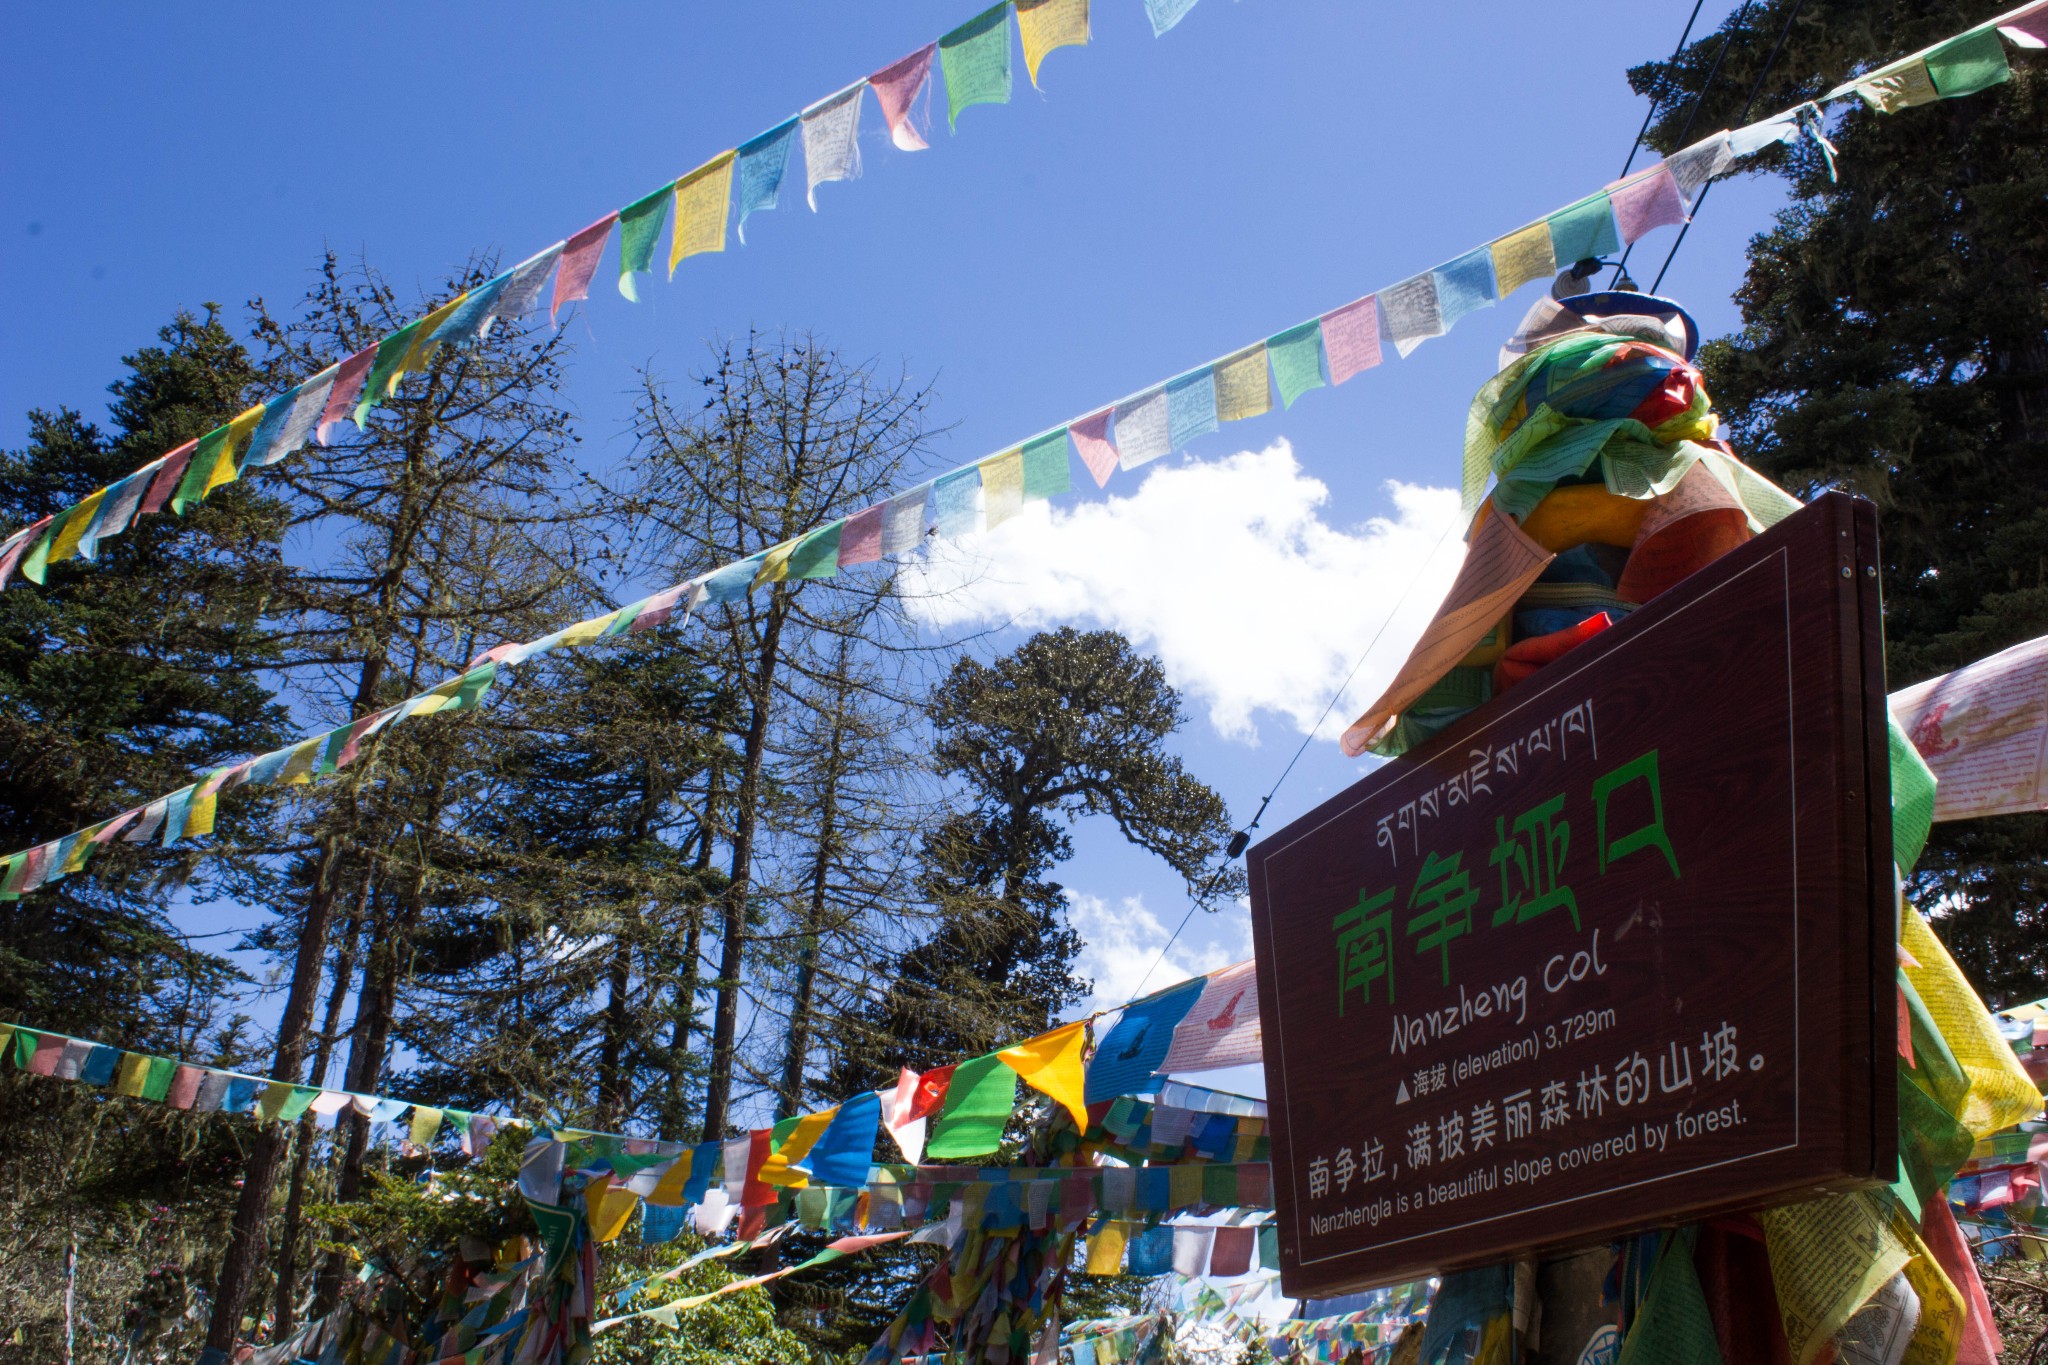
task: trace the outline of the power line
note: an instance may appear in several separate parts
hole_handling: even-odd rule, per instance
[[[1755,101],[1776,62],[1803,7],[1804,0],[1794,0],[1777,40],[1753,83],[1736,122],[1737,127],[1746,124]],[[1687,235],[1694,219],[1704,204],[1713,182],[1709,181],[1702,189],[1679,233],[1672,245],[1651,286],[1651,293],[1655,293]]]
[[[1224,858],[1198,897],[1192,898],[1188,911],[1141,978],[1127,1006],[1143,997],[1144,988],[1187,926],[1196,910],[1213,892],[1231,862],[1242,855],[1270,803],[1369,657],[1450,534],[1463,520],[1461,515],[1448,523],[1429,553],[1406,583],[1400,595],[1343,681],[1332,695],[1317,720],[1306,732],[1303,740],[1261,801],[1252,820],[1233,835]]]
[[[1652,100],[1633,142],[1629,153],[1617,178],[1625,178],[1632,167],[1635,155],[1640,149],[1648,129],[1656,114],[1662,90]],[[1704,0],[1697,0],[1667,65],[1672,65],[1682,53],[1703,6]]]

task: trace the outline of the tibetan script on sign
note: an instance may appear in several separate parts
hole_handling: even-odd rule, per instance
[[[1252,849],[1249,861],[1285,1292],[1318,1295],[1595,1239],[1645,1225],[1894,1177],[1894,922],[1874,520],[1869,504],[1830,494]]]

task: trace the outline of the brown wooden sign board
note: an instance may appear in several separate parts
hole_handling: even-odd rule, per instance
[[[1875,516],[1868,502],[1829,494],[1250,850],[1249,860],[1284,1292],[1318,1296],[1595,1240],[1636,1228],[1895,1178],[1895,930]]]

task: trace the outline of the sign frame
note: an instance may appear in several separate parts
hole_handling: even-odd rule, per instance
[[[1896,892],[1892,864],[1889,769],[1875,508],[1867,501],[1832,492],[1688,578],[1547,668],[1252,847],[1248,858],[1284,1292],[1317,1298],[1534,1253],[1561,1251],[1636,1229],[1893,1181],[1896,1177]],[[1684,800],[1712,811],[1721,837],[1753,817],[1760,836],[1722,866],[1713,861],[1726,838],[1685,851],[1694,879],[1675,894],[1686,900],[1712,894],[1716,876],[1754,905],[1729,902],[1731,916],[1753,912],[1760,940],[1793,946],[1752,969],[1717,956],[1703,921],[1676,930],[1696,961],[1658,962],[1659,983],[1712,959],[1725,995],[1744,1000],[1790,972],[1790,1031],[1780,1010],[1765,1011],[1764,1034],[1789,1044],[1767,1070],[1760,1051],[1733,1087],[1769,1085],[1778,1101],[1751,1130],[1710,1134],[1687,1151],[1777,1142],[1693,1168],[1644,1167],[1650,1148],[1611,1163],[1613,1188],[1552,1181],[1553,1197],[1499,1183],[1449,1187],[1438,1218],[1435,1188],[1381,1217],[1372,1203],[1336,1222],[1310,1208],[1309,1165],[1323,1156],[1322,1198],[1330,1208],[1325,1131],[1383,1133],[1392,1102],[1407,1103],[1409,1058],[1394,1037],[1378,1059],[1338,1032],[1347,969],[1332,966],[1334,921],[1355,889],[1360,906],[1408,845],[1387,844],[1390,797],[1415,791],[1417,781],[1459,771],[1466,752],[1561,697],[1598,696],[1587,708],[1633,743],[1633,733],[1690,724],[1673,752],[1700,752],[1703,734],[1749,736],[1742,765],[1755,789],[1773,800],[1749,804],[1743,782],[1699,784]],[[1743,687],[1783,710],[1783,739],[1769,750],[1757,748],[1754,724],[1734,709]],[[1676,718],[1653,714],[1695,678],[1739,682]],[[1485,819],[1491,843],[1497,814],[1468,791],[1463,814],[1438,806],[1447,850],[1459,819]],[[1601,882],[1584,906],[1586,927],[1629,927],[1600,903]],[[1474,1018],[1468,1004],[1464,1019],[1480,1049],[1506,1026]],[[1514,940],[1483,938],[1470,939],[1471,955],[1514,950]],[[1576,836],[1582,864],[1594,830],[1586,820]],[[1768,1136],[1784,1129],[1789,1062],[1790,1141]],[[1486,984],[1507,969],[1487,963],[1474,974]],[[1554,917],[1515,929],[1556,934]],[[1782,798],[1783,826],[1764,823]],[[1627,951],[1640,951],[1657,931],[1645,931]],[[1391,1007],[1397,978],[1389,974],[1383,994]],[[1754,625],[1749,658],[1739,630]],[[1387,972],[1395,972],[1391,933],[1387,933]],[[1418,1009],[1437,986],[1424,980]],[[1450,988],[1447,947],[1442,989]]]

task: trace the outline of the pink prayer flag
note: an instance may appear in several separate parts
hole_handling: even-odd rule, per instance
[[[1353,375],[1381,364],[1381,355],[1376,296],[1370,295],[1323,316],[1320,321],[1324,349],[1333,385],[1340,384]]]
[[[45,516],[12,538],[0,552],[0,587],[4,587],[20,560],[35,543],[54,518],[50,516]]]
[[[934,42],[874,74],[869,79],[895,145],[906,152],[925,149],[929,146],[913,118],[913,107],[919,95],[927,89],[931,62],[936,46]]]
[[[655,595],[646,600],[641,610],[634,618],[628,629],[628,634],[635,634],[660,627],[668,622],[678,601],[690,585],[685,582]]]
[[[142,502],[140,513],[155,514],[161,510],[182,478],[191,455],[197,444],[196,437],[166,455]]]
[[[887,506],[886,502],[876,504],[848,518],[841,531],[837,561],[841,567],[879,561],[882,555],[881,545],[884,520]]]
[[[171,1107],[179,1109],[190,1109],[195,1101],[205,1074],[201,1068],[181,1064],[175,1072],[165,1100]]]
[[[32,1074],[48,1077],[54,1075],[65,1050],[68,1039],[54,1035],[43,1035],[38,1040],[28,1068]]]
[[[1112,410],[1106,409],[1070,424],[1068,431],[1078,453],[1100,487],[1104,485],[1119,463],[1119,453],[1107,434]]]
[[[589,287],[618,214],[613,212],[570,237],[563,250],[556,276],[550,310],[550,321],[555,321],[560,308],[567,303],[587,299]]]
[[[315,429],[316,439],[323,445],[328,442],[330,430],[335,423],[351,415],[356,405],[378,348],[374,343],[341,361],[329,396]],[[154,486],[151,491],[151,499],[158,497]]]
[[[141,807],[129,809],[109,821],[96,832],[89,841],[95,844],[105,844],[111,841],[141,814]]]
[[[2043,47],[2048,45],[2048,0],[2041,1],[2000,24],[2000,32],[2024,46]]]
[[[1685,221],[1685,208],[1675,180],[1667,165],[1660,164],[1651,173],[1611,186],[1608,192],[1618,231],[1624,243],[1633,243],[1654,227],[1680,224]]]

